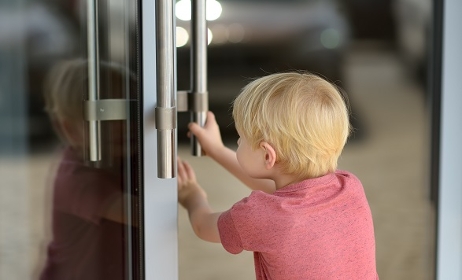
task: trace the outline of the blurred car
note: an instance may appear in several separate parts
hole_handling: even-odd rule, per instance
[[[208,57],[210,67],[215,71],[208,71],[211,78],[224,72],[220,68],[231,68],[237,64],[242,72],[248,67],[268,71],[280,71],[288,69],[301,69],[320,73],[334,82],[342,79],[341,68],[343,54],[350,40],[350,29],[348,20],[342,11],[338,1],[328,0],[228,0],[207,0],[207,12],[209,35]],[[188,41],[180,37],[189,36],[190,30],[190,23],[188,19],[190,0],[181,0],[176,3],[177,27],[177,42],[187,42],[183,47],[177,44],[178,62],[178,72],[188,68],[182,66],[182,62],[188,62],[189,52]]]
[[[210,108],[221,115],[216,117],[222,129],[233,128],[229,108],[231,102],[243,86],[248,83],[249,79],[271,73],[292,70],[304,70],[319,74],[342,86],[343,76],[343,61],[350,39],[350,28],[349,21],[341,6],[341,1],[327,0],[207,0],[208,37],[209,41],[208,51],[208,75]],[[190,61],[190,0],[181,0],[176,3],[176,22],[178,90],[188,89],[190,85],[189,65]]]

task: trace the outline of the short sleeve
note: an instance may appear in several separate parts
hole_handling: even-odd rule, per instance
[[[237,254],[243,251],[242,242],[239,234],[235,226],[232,216],[232,209],[222,213],[218,220],[218,228],[221,241],[224,248],[229,252],[233,254]]]
[[[73,200],[72,209],[73,214],[98,225],[101,220],[102,214],[110,206],[111,202],[122,196],[122,193],[115,188],[121,184],[105,177],[99,178],[96,177],[83,183],[76,191],[77,192]]]
[[[272,228],[273,224],[269,218],[268,207],[266,207],[269,201],[269,195],[260,191],[253,191],[250,196],[234,204],[231,209],[221,214],[218,221],[218,227],[222,244],[227,251],[235,254],[239,253],[243,250],[252,251],[259,251],[264,250],[267,243],[262,241],[262,237],[269,237],[268,229]]]
[[[66,213],[74,215],[80,218],[93,223],[99,224],[101,218],[101,214],[111,201],[122,194],[120,190],[121,184],[114,178],[103,171],[95,170],[72,164],[67,165],[63,165],[58,172],[57,178],[55,182],[55,194],[54,201],[56,210]]]

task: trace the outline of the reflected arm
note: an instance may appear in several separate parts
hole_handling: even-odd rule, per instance
[[[132,205],[136,205],[137,201],[133,196],[125,194],[126,195],[118,195],[108,201],[107,205],[103,209],[101,215],[102,218],[115,222],[132,226],[138,226],[138,221],[135,219],[131,219],[130,224],[125,209],[125,202],[131,200]]]

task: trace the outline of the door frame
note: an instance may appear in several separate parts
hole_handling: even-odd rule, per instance
[[[173,280],[178,279],[178,235],[177,231],[178,225],[177,182],[177,178],[165,179],[159,179],[157,169],[157,132],[155,125],[154,113],[156,105],[156,89],[157,85],[156,76],[156,35],[155,0],[141,0],[140,14],[141,18],[141,66],[143,117],[143,131],[142,135],[143,157],[142,171],[144,200],[144,268],[145,280],[164,279]]]
[[[436,251],[436,262],[435,279],[441,280],[450,279],[462,279],[462,182],[460,178],[462,167],[462,127],[459,122],[462,118],[462,84],[459,79],[462,72],[462,36],[460,32],[462,8],[462,3],[458,0],[434,0],[434,44],[434,81],[433,94],[435,98],[433,106],[433,117],[432,138],[436,155],[432,159],[433,170],[432,181],[437,184],[436,203],[437,212]]]

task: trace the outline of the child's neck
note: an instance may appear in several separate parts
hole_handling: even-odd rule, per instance
[[[278,190],[287,186],[301,181],[297,176],[285,174],[278,174],[278,175],[272,178],[272,179],[275,183],[276,187],[276,190]]]

